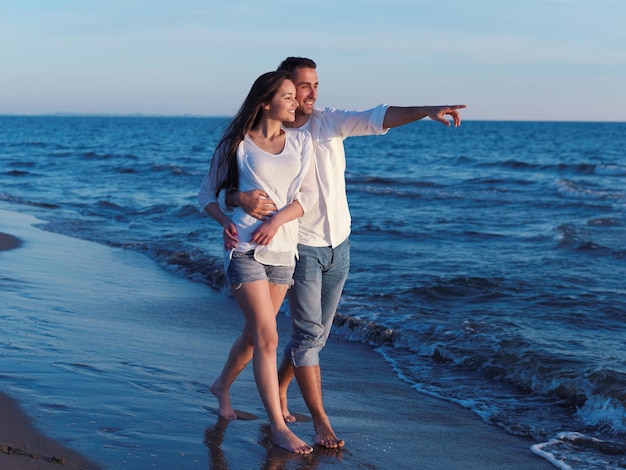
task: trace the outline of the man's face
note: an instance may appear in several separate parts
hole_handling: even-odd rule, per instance
[[[316,70],[308,67],[299,67],[294,71],[292,79],[296,87],[296,100],[300,103],[296,113],[302,115],[311,115],[317,98],[318,78]]]

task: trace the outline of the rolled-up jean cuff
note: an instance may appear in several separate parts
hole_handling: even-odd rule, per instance
[[[319,353],[322,348],[310,348],[308,349],[302,349],[297,352],[291,351],[291,362],[294,367],[306,367],[315,366],[319,365]]]

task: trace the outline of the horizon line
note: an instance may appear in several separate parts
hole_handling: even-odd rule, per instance
[[[228,119],[234,117],[231,115],[213,114],[215,115],[186,113],[180,114],[160,114],[156,113],[152,114],[144,113],[91,113],[69,112],[33,113],[4,113],[0,112],[0,117],[107,117],[130,118],[195,118],[199,119],[206,118],[224,118]],[[544,119],[482,118],[473,119],[464,117],[463,122],[473,121],[471,122],[552,122],[575,123],[626,123],[626,120],[586,120],[564,119]],[[427,122],[430,120],[422,120],[421,121]]]

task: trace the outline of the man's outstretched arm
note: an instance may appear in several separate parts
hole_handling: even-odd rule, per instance
[[[466,105],[444,105],[442,106],[415,106],[407,107],[389,106],[386,112],[383,123],[383,128],[386,129],[400,126],[428,117],[432,120],[440,122],[447,126],[450,126],[450,119],[456,128],[461,124],[461,117],[458,110],[466,107]]]

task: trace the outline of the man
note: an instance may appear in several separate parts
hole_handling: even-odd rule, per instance
[[[401,126],[427,117],[449,126],[449,115],[456,128],[461,122],[459,111],[465,105],[445,106],[402,107],[381,105],[366,111],[350,111],[327,108],[322,110],[313,108],[317,99],[318,79],[315,62],[307,58],[289,57],[278,67],[291,72],[296,88],[296,98],[299,104],[295,121],[283,125],[310,131],[313,139],[319,191],[319,204],[305,213],[299,220],[300,233],[298,249],[299,257],[294,275],[294,284],[288,294],[293,333],[279,369],[280,392],[285,421],[295,421],[287,406],[287,389],[291,380],[295,376],[305,402],[312,416],[315,432],[315,444],[330,448],[344,447],[344,441],[336,436],[323,406],[321,372],[318,354],[326,343],[349,269],[350,257],[349,235],[350,231],[350,217],[345,187],[345,156],[343,139],[354,136],[385,134],[389,128]],[[260,189],[245,193],[232,193],[228,198],[229,204],[240,206],[253,217],[262,218],[270,216],[276,208],[270,199]]]

